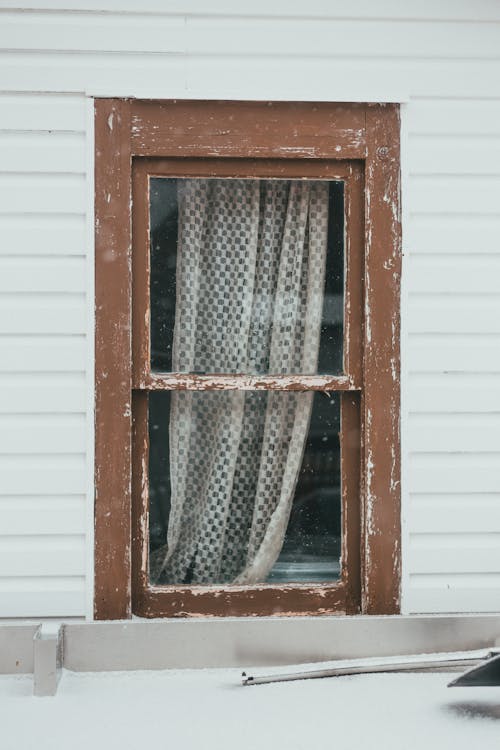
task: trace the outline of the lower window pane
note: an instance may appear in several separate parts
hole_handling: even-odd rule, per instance
[[[242,584],[334,581],[340,576],[341,500],[340,473],[340,399],[339,394],[278,392],[162,392],[149,393],[149,414],[150,579],[156,585],[189,584]]]

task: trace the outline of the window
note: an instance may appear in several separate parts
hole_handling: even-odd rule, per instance
[[[398,436],[399,148],[396,106],[222,102],[154,102],[99,100],[96,111],[96,617],[216,615],[253,615],[396,612],[399,604],[399,454]]]

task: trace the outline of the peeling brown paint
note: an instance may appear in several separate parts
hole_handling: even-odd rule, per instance
[[[146,617],[163,616],[278,615],[350,613],[391,613],[399,610],[400,549],[399,512],[399,293],[400,257],[399,192],[399,123],[397,106],[228,102],[101,102],[97,103],[96,136],[96,163],[99,159],[101,193],[96,194],[96,225],[102,251],[96,263],[96,373],[98,413],[96,440],[96,615],[102,617],[130,617],[130,581],[134,612]],[[346,186],[346,261],[344,375],[336,377],[312,375],[282,376],[158,374],[150,373],[149,328],[149,262],[148,205],[149,175],[344,179]],[[151,587],[148,578],[148,475],[147,392],[171,389],[205,390],[228,389],[251,390],[320,390],[341,392],[342,415],[343,553],[341,582],[328,586],[307,585],[234,587]],[[126,239],[131,217],[131,180],[133,184],[133,302],[131,311],[129,245]],[[133,473],[130,493],[130,401],[133,386]],[[115,261],[121,252],[116,273],[103,274],[97,286],[101,266]],[[113,432],[115,415],[121,415],[125,426]],[[130,326],[132,317],[133,354],[130,358]],[[130,121],[119,114],[130,106]],[[110,140],[120,144],[120,159],[116,146],[110,150]],[[130,526],[131,496],[133,500],[132,532]],[[110,590],[117,594],[104,603]],[[130,571],[130,534],[133,539]],[[100,344],[107,353],[101,358]]]
[[[337,105],[318,103],[312,107],[309,103],[265,102],[238,102],[236,109],[233,102],[203,102],[204,115],[200,118],[200,103],[191,101],[173,101],[169,102],[134,102],[132,119],[131,140],[133,153],[142,156],[162,156],[213,157],[244,156],[250,153],[252,158],[266,158],[277,156],[281,159],[294,158],[329,158],[333,155],[347,159],[363,157],[366,153],[365,136],[365,109],[363,105]]]
[[[200,391],[223,390],[241,390],[245,391],[260,390],[303,391],[327,391],[336,390],[341,391],[360,390],[360,383],[355,384],[352,377],[346,376],[300,375],[296,376],[284,375],[253,376],[249,375],[228,374],[199,375],[179,373],[151,374],[133,387],[150,390],[191,390]]]
[[[284,617],[302,615],[347,614],[344,583],[334,586],[316,587],[300,584],[279,587],[274,586],[232,587],[221,588],[207,587],[153,587],[141,594],[135,603],[134,609],[137,614],[144,617],[209,617],[232,616],[260,616],[267,614]]]
[[[131,448],[130,297],[130,268],[131,246],[129,208],[130,195],[129,103],[121,100],[97,100],[95,110],[96,157],[95,164],[95,208],[96,212],[95,257],[96,330],[95,335],[96,364],[95,373],[96,388],[95,479],[95,588],[94,611],[96,619],[115,619],[131,616],[130,586],[130,476]]]
[[[365,314],[364,375],[365,506],[363,611],[372,614],[393,614],[399,612],[400,598],[400,441],[399,429],[400,397],[399,324],[401,252],[399,138],[399,108],[395,105],[372,105],[367,108],[368,153],[366,160],[367,183],[365,204],[366,218]]]
[[[265,585],[230,587],[178,586],[151,586],[149,582],[148,541],[148,481],[147,392],[141,392],[134,395],[134,451],[139,460],[134,461],[133,482],[134,503],[133,522],[133,587],[134,613],[144,617],[207,617],[230,616],[260,616],[264,614],[278,616],[334,614],[352,613],[357,610],[350,592],[350,584],[346,577],[339,584],[314,586],[305,584],[282,586]]]

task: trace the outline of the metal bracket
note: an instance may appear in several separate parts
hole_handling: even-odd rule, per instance
[[[63,647],[63,628],[60,624],[54,625],[45,623],[39,626],[33,638],[33,696],[52,696],[56,694],[61,672]]]

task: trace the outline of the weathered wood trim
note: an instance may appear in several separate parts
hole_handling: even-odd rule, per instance
[[[149,223],[149,199],[150,183],[148,170],[142,168],[132,168],[132,175],[133,219],[132,226],[133,252],[132,257],[132,374],[134,386],[138,383],[144,382],[149,378],[151,355],[150,332],[150,246]]]
[[[359,573],[354,566],[351,576],[344,570],[340,581],[329,584],[256,585],[248,586],[154,586],[149,583],[149,498],[148,475],[149,449],[148,422],[148,391],[134,392],[133,447],[133,499],[132,592],[134,613],[143,617],[171,617],[278,616],[352,613],[359,610],[359,596],[355,601],[356,593],[359,589]],[[350,507],[348,524],[352,519],[356,530],[356,521],[350,517],[356,514],[354,498],[349,495],[356,486],[355,476],[359,476],[359,461],[357,467],[343,488],[343,507]],[[350,554],[354,556],[359,548],[359,538],[352,530],[346,543],[355,545]],[[353,467],[356,462],[356,450],[351,451]],[[354,429],[356,420],[348,416],[349,420]]]
[[[99,100],[96,104],[96,459],[95,618],[110,619],[131,617],[131,435],[130,400],[134,391],[134,612],[147,616],[225,615],[357,612],[361,602],[362,612],[388,614],[399,611],[400,559],[399,413],[399,288],[400,266],[399,183],[399,111],[397,105],[332,105],[207,102],[129,102],[121,100]],[[147,174],[242,176],[308,177],[346,180],[346,224],[348,241],[345,308],[346,344],[345,376],[261,376],[150,374],[148,347],[143,343],[134,349],[135,374],[132,385],[131,318],[131,152],[148,158],[136,158],[142,193]],[[342,582],[314,589],[308,585],[242,587],[237,589],[149,587],[147,579],[147,393],[138,392],[174,388],[203,390],[207,387],[257,389],[342,391],[344,550]],[[147,201],[143,194],[136,201],[143,227],[134,225],[134,248],[147,244]],[[134,305],[134,326],[142,315],[143,334],[149,330],[147,303]],[[133,293],[149,286],[148,268]],[[349,152],[344,139],[347,129],[353,150]],[[290,112],[300,105],[301,115],[294,119]],[[179,134],[179,112],[186,118]],[[296,141],[301,125],[304,137]],[[230,150],[228,140],[239,146]],[[234,116],[226,129],[229,113]]]
[[[134,155],[149,156],[226,157],[242,155],[253,158],[322,158],[355,159],[364,158],[366,154],[364,105],[320,103],[256,102],[204,102],[173,100],[168,102],[134,101],[132,105],[131,147]],[[205,112],[200,119],[201,108]],[[182,132],[178,129],[182,121]]]
[[[341,459],[342,517],[341,568],[346,595],[345,609],[347,614],[354,614],[361,611],[361,530],[362,508],[361,481],[361,456],[362,434],[361,411],[361,393],[346,392],[341,395],[341,426],[340,437]]]
[[[347,614],[345,583],[340,582],[329,586],[309,586],[302,584],[278,586],[267,585],[219,587],[152,587],[142,591],[138,598],[134,601],[134,613],[147,618],[162,617],[184,618],[189,617],[243,617],[264,616],[279,617]]]
[[[148,423],[148,406],[149,396],[147,391],[136,391],[133,395],[132,469],[132,600],[136,610],[135,603],[142,600],[149,585],[149,446]]]
[[[364,489],[365,495],[363,612],[370,614],[394,614],[400,611],[400,524],[400,358],[399,353],[400,317],[401,234],[400,211],[400,139],[399,108],[396,104],[367,106],[367,144],[365,203],[366,219],[365,277],[364,403]]]
[[[202,375],[179,373],[165,374],[151,374],[142,380],[135,383],[133,388],[151,390],[192,390],[196,391],[213,390],[241,390],[245,391],[262,390],[295,391],[356,391],[361,389],[361,384],[355,384],[350,376],[340,376],[336,377],[321,375],[255,375],[233,374],[218,374]]]
[[[130,577],[131,573],[130,545],[131,399],[131,321],[130,317],[131,281],[130,259],[131,253],[130,188],[130,114],[127,100],[96,100],[95,109],[95,199],[96,219],[95,242],[95,304],[96,308],[95,367],[96,398],[95,489],[95,589],[94,612],[96,619],[115,619],[131,617]]]
[[[251,179],[256,178],[301,179],[305,178],[335,180],[348,180],[354,173],[359,172],[362,162],[357,162],[331,159],[289,158],[285,159],[281,158],[256,159],[247,155],[253,149],[249,148],[249,152],[240,150],[240,158],[229,157],[191,158],[187,157],[173,158],[134,157],[134,174],[140,175],[140,180],[147,176],[177,178],[246,178]]]
[[[359,162],[350,163],[349,176],[345,181],[345,275],[344,318],[344,372],[348,374],[352,381],[358,384],[363,384],[363,289],[364,267],[364,171],[363,164]]]

